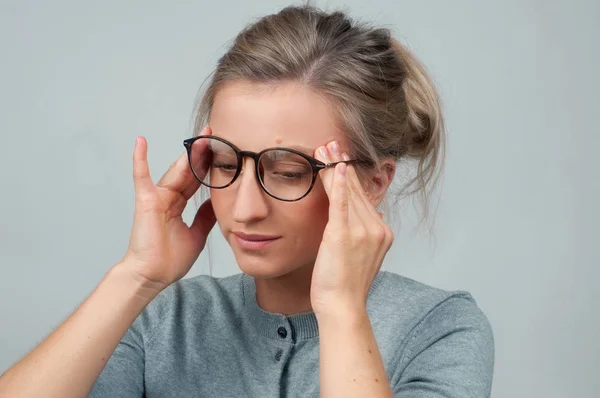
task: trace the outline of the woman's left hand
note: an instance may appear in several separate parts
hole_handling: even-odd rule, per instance
[[[364,311],[370,287],[382,264],[384,258],[394,239],[393,233],[367,196],[352,165],[342,163],[333,168],[321,170],[320,175],[329,199],[329,217],[313,270],[311,286],[311,304],[316,315],[338,314],[342,311]],[[347,155],[339,153],[338,144],[333,142],[324,147],[317,148],[316,157],[327,164],[348,159]]]

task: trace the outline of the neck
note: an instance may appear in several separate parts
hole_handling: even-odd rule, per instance
[[[313,265],[301,267],[288,274],[272,278],[255,278],[256,294],[257,304],[265,311],[287,315],[312,311],[310,300],[310,288],[312,276]]]

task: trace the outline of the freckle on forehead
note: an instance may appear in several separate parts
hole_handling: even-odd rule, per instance
[[[282,140],[281,138],[276,138],[276,141],[275,139],[276,144],[281,144]]]

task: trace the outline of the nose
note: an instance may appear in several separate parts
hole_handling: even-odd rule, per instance
[[[241,173],[235,183],[237,185],[237,190],[233,208],[233,218],[236,223],[247,224],[263,219],[268,215],[269,211],[266,195],[257,179],[254,162],[252,158],[245,158]]]

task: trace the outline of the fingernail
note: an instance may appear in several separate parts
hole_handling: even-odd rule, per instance
[[[334,141],[330,143],[331,149],[333,153],[333,154],[338,155],[339,153],[339,147],[337,141]]]
[[[320,147],[319,150],[320,153],[322,157],[326,157],[328,156],[327,151],[328,150],[324,147]]]
[[[342,156],[343,159],[345,160],[349,160],[349,157],[345,152]]]

